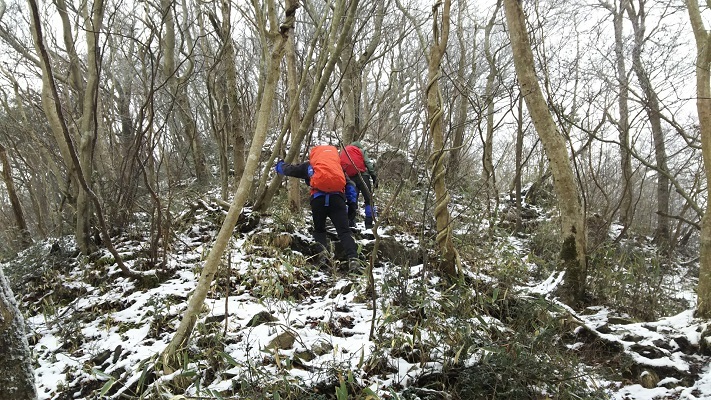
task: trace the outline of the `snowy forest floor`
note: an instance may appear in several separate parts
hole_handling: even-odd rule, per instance
[[[707,323],[693,317],[696,265],[657,261],[652,248],[641,244],[611,245],[591,261],[591,298],[586,308],[574,310],[557,301],[555,291],[563,276],[535,248],[545,242],[544,227],[554,225],[541,213],[536,235],[513,235],[498,227],[493,238],[474,229],[457,229],[457,243],[465,263],[461,280],[442,279],[432,268],[433,253],[424,251],[418,224],[403,217],[385,221],[379,231],[378,254],[373,270],[377,297],[375,314],[364,271],[349,271],[338,263],[326,268],[313,265],[309,211],[297,217],[278,211],[260,218],[244,211],[184,355],[183,369],[167,377],[154,369],[154,362],[174,334],[226,210],[217,201],[196,200],[176,219],[174,239],[167,254],[157,256],[166,263],[151,264],[146,226],[113,238],[127,265],[135,271],[155,270],[159,279],[149,284],[122,277],[111,255],[104,250],[82,258],[71,239],[63,238],[40,243],[1,265],[10,280],[27,322],[40,399],[165,398],[316,399],[711,399],[710,349],[705,338]],[[375,246],[375,236],[360,223],[355,235],[365,261]]]

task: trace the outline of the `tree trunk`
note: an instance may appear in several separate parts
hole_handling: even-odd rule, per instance
[[[641,86],[644,97],[644,107],[650,122],[657,166],[657,225],[655,231],[655,241],[662,253],[667,253],[670,249],[671,244],[670,237],[670,180],[668,176],[667,159],[664,133],[661,124],[661,110],[658,97],[641,59],[641,55],[646,35],[644,1],[639,2],[640,9],[635,12],[630,2],[627,3],[627,10],[633,27],[635,40],[632,55],[634,72]]]
[[[516,73],[519,80],[520,88],[535,127],[548,156],[560,209],[561,222],[562,248],[560,257],[566,276],[563,292],[564,299],[575,305],[581,303],[585,290],[586,268],[586,247],[584,218],[573,171],[569,159],[564,138],[559,132],[551,115],[536,76],[534,67],[535,63],[528,35],[521,3],[516,0],[504,0],[506,18],[510,36]]]
[[[362,19],[366,24],[369,18],[374,18],[371,39],[358,56],[355,51],[356,35],[364,30],[359,27],[353,30],[345,40],[338,64],[342,74],[342,78],[339,87],[341,93],[343,113],[343,128],[342,139],[344,144],[348,144],[363,137],[365,128],[362,124],[363,104],[363,92],[362,77],[365,66],[371,58],[381,40],[382,24],[385,14],[384,9],[386,0],[379,0],[372,3],[377,9],[368,13],[371,17]]]
[[[173,0],[161,0],[161,11],[164,17],[164,32],[161,45],[164,52],[163,72],[167,78],[167,85],[174,100],[174,105],[178,118],[182,125],[178,128],[187,141],[198,186],[203,187],[209,183],[209,174],[203,148],[202,139],[197,130],[197,125],[193,115],[190,102],[188,97],[186,81],[192,73],[193,65],[188,59],[188,69],[181,76],[176,68],[176,48],[174,8]],[[183,28],[183,33],[189,38],[188,30]],[[186,46],[191,47],[189,42]]]
[[[86,84],[84,93],[81,118],[79,122],[79,138],[78,155],[84,180],[89,187],[93,188],[94,162],[94,153],[98,132],[98,126],[96,126],[98,101],[99,75],[99,50],[98,35],[103,24],[103,0],[96,0],[92,5],[92,10],[88,9],[88,2],[84,4],[82,11],[86,26],[92,28],[86,30],[87,56],[87,68]],[[90,235],[92,210],[89,195],[86,190],[79,190],[77,201],[77,213],[76,230],[77,234]],[[89,243],[92,239],[87,236],[81,240]]]
[[[208,255],[195,290],[189,300],[187,308],[173,338],[164,351],[161,358],[166,373],[171,373],[180,367],[181,357],[178,353],[187,347],[190,336],[230,238],[239,216],[252,188],[254,177],[258,167],[263,145],[265,140],[280,73],[280,64],[286,49],[286,42],[293,29],[295,21],[295,14],[299,4],[294,0],[286,0],[286,11],[285,20],[280,26],[266,72],[264,90],[257,116],[255,131],[244,172],[232,203],[229,209],[222,226]]]
[[[32,239],[25,220],[24,213],[19,198],[15,189],[14,181],[12,175],[12,168],[8,158],[6,150],[4,146],[0,143],[0,165],[2,165],[2,177],[6,187],[15,218],[20,234],[20,243],[23,249],[32,243]]]
[[[619,111],[619,119],[618,124],[620,147],[620,164],[622,175],[622,192],[620,202],[620,221],[625,230],[629,228],[633,219],[633,198],[634,194],[633,190],[632,177],[631,154],[629,150],[630,142],[629,137],[630,133],[628,100],[629,98],[629,81],[627,74],[624,52],[623,29],[623,16],[627,4],[630,0],[620,0],[619,8],[616,8],[604,2],[602,3],[613,15],[613,21],[615,40],[616,71],[619,89],[618,103]]]
[[[133,273],[123,262],[121,256],[113,245],[104,217],[100,201],[85,179],[81,169],[81,163],[73,145],[68,127],[62,113],[59,95],[54,76],[49,53],[44,42],[42,27],[36,0],[28,0],[31,11],[31,25],[33,40],[41,61],[43,85],[43,107],[48,118],[52,120],[53,130],[58,129],[61,134],[60,147],[65,146],[71,161],[70,166],[73,170],[81,189],[87,194],[95,209],[102,237],[107,248],[114,258],[123,275],[127,277],[139,278],[140,274]],[[92,36],[93,43],[87,46],[94,50],[98,49],[97,45],[98,24],[97,29]],[[97,2],[94,6],[93,13],[103,13],[103,3]],[[101,21],[101,16],[95,16],[95,21]]]
[[[69,178],[69,184],[70,188],[66,191],[73,191],[73,195],[75,196],[82,190],[77,177],[77,171],[74,164],[72,152],[64,136],[64,132],[62,127],[63,121],[60,120],[60,116],[57,110],[51,89],[50,82],[52,78],[42,65],[43,69],[42,74],[42,93],[41,91],[42,107],[48,124],[56,141]],[[76,238],[77,245],[84,254],[88,254],[90,244],[83,240],[89,236],[79,232]]]
[[[439,85],[441,61],[445,52],[450,28],[450,20],[451,0],[446,0],[442,2],[437,0],[433,8],[433,42],[429,52],[428,67],[428,82],[426,90],[426,97],[429,132],[433,145],[433,152],[431,156],[433,183],[435,194],[435,216],[437,231],[436,241],[441,253],[440,269],[445,275],[454,276],[458,275],[460,262],[458,253],[454,247],[452,239],[453,234],[449,209],[450,197],[446,184],[446,170],[444,165],[445,155],[445,144],[443,130],[443,102]],[[440,5],[442,5],[442,15],[440,21],[439,12]]]
[[[489,216],[492,217],[492,201],[493,203],[493,210],[498,210],[498,191],[496,185],[496,178],[493,161],[494,114],[495,114],[494,102],[495,94],[495,82],[498,72],[496,62],[496,58],[491,50],[491,32],[501,3],[497,1],[496,7],[490,19],[485,28],[484,51],[486,58],[489,71],[487,75],[484,98],[487,104],[486,111],[486,132],[483,147],[483,163],[482,167],[485,191],[487,198],[487,211]],[[493,235],[493,223],[489,232]]]
[[[476,28],[472,37],[473,43],[467,43],[464,34],[464,25],[459,25],[456,30],[459,46],[459,56],[457,73],[458,91],[457,108],[455,114],[455,119],[452,123],[454,134],[452,141],[452,148],[450,152],[447,168],[447,178],[449,182],[455,182],[459,174],[459,168],[467,123],[469,104],[469,100],[472,77],[475,75],[476,62],[472,62],[469,77],[467,76],[467,72],[470,66],[467,51],[467,47],[476,48]],[[466,2],[462,1],[459,4],[459,12],[460,18],[463,18]]]
[[[357,123],[356,115],[360,94],[356,92],[357,89],[356,80],[360,79],[355,66],[356,62],[354,52],[354,41],[353,37],[349,35],[344,44],[344,49],[339,58],[339,67],[341,71],[342,78],[338,86],[341,96],[343,119],[343,128],[342,132],[343,142],[347,144],[354,141],[360,128]]]
[[[288,124],[292,133],[297,132],[300,125],[300,112],[299,101],[298,76],[296,64],[296,56],[293,36],[290,36],[287,45],[287,51],[286,55],[287,63],[287,89],[289,102],[291,103],[290,110],[293,109],[290,113]],[[293,212],[297,212],[301,210],[301,203],[299,186],[301,179],[289,177],[288,180],[288,199],[289,209]]]
[[[18,308],[8,282],[1,267],[0,270],[0,400],[37,399],[34,372],[32,365],[32,358],[26,336],[25,325],[22,314]]]
[[[696,104],[699,120],[703,160],[705,169],[707,199],[711,199],[711,34],[707,31],[702,18],[697,0],[687,0],[688,11],[695,38],[697,50],[696,72],[697,94]],[[697,316],[704,319],[711,319],[711,202],[707,201],[702,221],[700,236],[700,257],[699,282],[697,290]]]
[[[523,232],[522,219],[522,179],[523,157],[523,144],[524,140],[523,117],[523,99],[520,95],[517,100],[517,126],[515,152],[515,177],[514,181],[515,195],[516,219],[516,232]]]

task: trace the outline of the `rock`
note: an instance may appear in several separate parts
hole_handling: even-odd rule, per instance
[[[652,342],[656,347],[664,349],[669,351],[673,351],[676,349],[670,345],[671,344],[667,342],[663,339],[657,339]]]
[[[381,237],[379,242],[378,253],[378,258],[382,260],[386,260],[398,265],[417,265],[422,263],[422,254],[419,248],[408,248],[393,237]],[[375,243],[371,241],[364,246],[363,251],[366,254],[371,254]]]
[[[269,322],[273,322],[277,321],[277,318],[273,316],[268,312],[266,311],[262,311],[252,317],[252,319],[248,322],[247,327],[255,327],[262,324]]]
[[[321,356],[326,354],[330,352],[334,349],[333,345],[327,341],[322,339],[321,339],[314,343],[311,350],[311,351],[318,356]]]
[[[272,241],[272,245],[277,248],[282,249],[290,248],[292,240],[292,236],[287,233],[280,233],[273,237]]]
[[[91,361],[95,366],[99,366],[103,364],[106,360],[108,360],[111,355],[112,351],[108,350],[104,350],[92,358]]]
[[[112,363],[115,364],[118,362],[123,351],[122,347],[121,345],[117,345],[113,352]]]
[[[222,315],[215,315],[209,316],[205,318],[205,323],[206,325],[210,324],[217,323],[221,322],[225,320],[225,316],[224,314]]]
[[[335,298],[339,295],[343,295],[347,294],[351,292],[353,288],[353,282],[350,282],[340,288],[335,290],[331,293],[329,297],[331,298]]]
[[[702,355],[711,356],[711,329],[708,327],[703,330],[703,331],[699,340],[700,351]]]
[[[619,316],[612,316],[608,317],[608,323],[610,324],[625,325],[631,324],[635,321],[632,321],[631,319]]]
[[[652,346],[636,344],[630,346],[630,350],[635,352],[647,358],[652,359],[658,359],[666,356],[667,354],[659,348]]]
[[[688,355],[695,354],[698,350],[697,346],[693,345],[688,339],[688,338],[684,336],[680,336],[672,339],[676,344],[681,352]]]
[[[644,337],[640,335],[630,333],[626,333],[622,338],[623,341],[634,342],[638,342],[644,339]]]
[[[612,331],[607,323],[596,328],[596,332],[597,331],[604,334],[608,334],[612,333]]]
[[[378,178],[381,182],[390,181],[399,182],[406,177],[411,164],[408,162],[407,157],[403,152],[388,150],[381,154],[377,161]]]
[[[276,350],[280,349],[284,350],[293,348],[296,338],[296,334],[293,332],[288,330],[278,335],[268,344],[266,348],[269,349]]]
[[[316,354],[314,352],[307,350],[299,350],[295,351],[294,356],[302,361],[307,362],[309,362],[316,358]]]
[[[649,369],[643,369],[638,379],[641,386],[645,388],[650,389],[657,387],[660,380],[657,374],[653,371]]]

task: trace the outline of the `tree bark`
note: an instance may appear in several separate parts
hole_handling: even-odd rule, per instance
[[[286,55],[287,65],[287,91],[289,102],[291,103],[290,107],[289,124],[291,132],[297,132],[300,125],[300,116],[298,78],[295,47],[293,36],[290,36],[287,45],[287,51]],[[287,182],[288,192],[288,199],[289,209],[293,212],[297,212],[301,210],[301,203],[299,186],[301,180],[293,177],[289,177]]]
[[[32,365],[32,358],[26,336],[24,319],[16,303],[8,282],[1,267],[0,270],[0,400],[37,399],[34,372]]]
[[[450,197],[446,184],[446,171],[444,163],[445,157],[445,144],[443,130],[443,102],[439,85],[441,61],[445,52],[449,34],[451,1],[447,0],[441,1],[437,0],[433,8],[433,42],[430,48],[428,60],[428,82],[426,90],[426,97],[429,132],[433,145],[433,152],[430,157],[435,195],[435,216],[437,231],[436,242],[441,253],[441,262],[439,267],[442,273],[449,276],[457,276],[460,265],[459,255],[453,244],[451,218],[449,210]],[[441,21],[439,15],[439,6],[442,6]]]
[[[699,121],[703,161],[705,169],[707,199],[711,199],[711,35],[704,24],[697,0],[687,0],[688,12],[695,38],[697,52],[696,71],[697,97],[696,102]],[[697,289],[697,316],[704,319],[711,319],[711,202],[707,201],[702,219],[702,223],[700,235],[700,258],[699,281]]]
[[[86,29],[87,57],[87,72],[85,89],[82,97],[83,101],[81,117],[79,123],[79,138],[78,155],[81,168],[78,173],[83,173],[83,179],[89,187],[93,188],[94,162],[94,152],[98,134],[97,118],[99,78],[99,49],[98,36],[103,24],[104,8],[103,0],[93,2],[90,11],[88,2],[85,2],[82,12],[85,23],[90,29]],[[84,190],[79,190],[77,198],[77,211],[76,230],[77,234],[88,235],[81,241],[90,242],[92,208],[89,194]]]
[[[522,215],[522,179],[523,157],[523,144],[524,140],[523,117],[523,97],[519,96],[517,100],[516,136],[515,153],[515,173],[514,184],[515,196],[516,218],[516,232],[523,232]]]
[[[586,268],[586,246],[584,218],[573,171],[569,159],[564,138],[559,132],[552,117],[537,79],[534,67],[535,62],[526,27],[524,13],[518,0],[504,0],[506,18],[510,36],[516,73],[519,80],[520,88],[535,127],[548,156],[556,193],[560,209],[562,244],[560,259],[566,272],[566,276],[562,294],[565,300],[575,305],[581,304],[585,290]]]
[[[237,67],[235,63],[236,53],[231,34],[232,25],[231,20],[231,16],[232,8],[231,1],[226,0],[222,0],[222,33],[225,49],[223,53],[222,61],[225,65],[227,92],[227,101],[229,113],[228,125],[228,137],[233,139],[234,182],[238,184],[244,172],[247,152],[245,134],[246,118],[237,83]]]

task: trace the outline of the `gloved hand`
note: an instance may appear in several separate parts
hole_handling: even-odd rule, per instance
[[[280,175],[284,175],[283,167],[285,163],[285,161],[283,160],[279,160],[276,164],[275,169],[276,173]]]
[[[376,176],[374,175],[371,176],[373,184],[373,189],[377,189],[378,187],[378,180]]]
[[[348,202],[348,219],[351,221],[355,220],[355,219],[357,215],[357,202]]]

